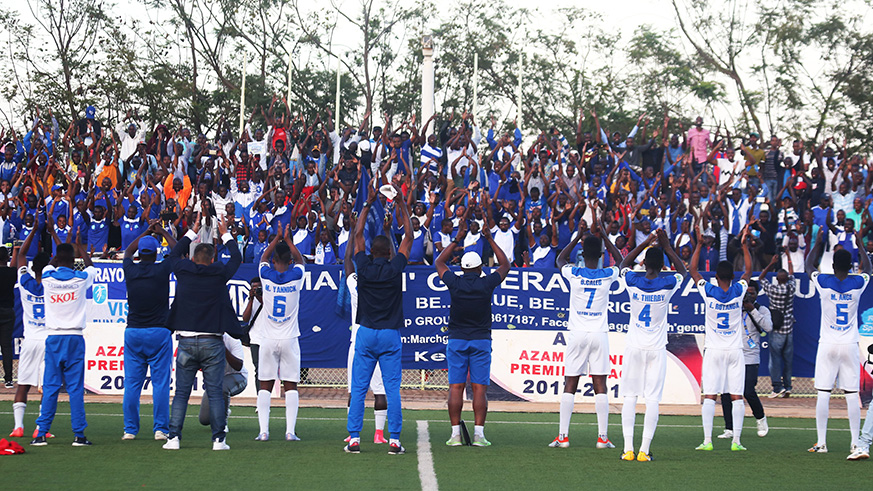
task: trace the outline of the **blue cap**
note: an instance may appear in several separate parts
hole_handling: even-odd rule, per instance
[[[53,191],[62,189],[64,188],[60,185],[56,184],[52,186],[51,190]]]
[[[147,254],[156,254],[157,250],[160,246],[158,240],[151,236],[145,236],[140,239],[138,245],[138,250],[140,255]]]
[[[86,118],[90,119],[94,119],[96,114],[96,108],[92,105],[88,105],[85,111],[86,117]]]

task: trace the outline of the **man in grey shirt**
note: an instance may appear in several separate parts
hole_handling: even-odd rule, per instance
[[[757,384],[760,355],[761,335],[772,331],[772,325],[771,314],[768,308],[757,304],[759,285],[757,281],[750,281],[743,303],[743,317],[744,329],[743,352],[746,371],[744,391],[743,395],[752,411],[757,423],[757,433],[760,438],[767,435],[769,429],[762,404],[755,390]],[[731,399],[722,394],[722,405],[725,422],[725,432],[717,438],[728,439],[733,438],[733,431],[731,414],[732,408]]]

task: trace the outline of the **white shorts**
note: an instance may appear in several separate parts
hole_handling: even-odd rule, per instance
[[[816,355],[814,377],[814,387],[819,390],[831,390],[837,387],[849,392],[858,392],[860,387],[860,368],[861,364],[858,344],[819,344]]]
[[[291,382],[299,382],[300,374],[300,366],[301,358],[298,337],[287,339],[262,339],[259,345],[259,355],[258,378],[261,381],[281,380]]]
[[[18,367],[18,385],[38,386],[42,386],[45,362],[45,339],[31,339],[25,338],[21,344]]]
[[[702,371],[702,389],[704,395],[715,395],[720,394],[743,395],[745,385],[745,365],[742,349],[727,350],[711,349],[706,349],[703,356]]]
[[[374,395],[385,395],[385,392],[380,365],[377,361],[370,383],[370,389]],[[352,380],[352,372],[351,368],[353,365],[354,353],[355,345],[353,340],[350,346],[348,357],[347,371],[348,391],[351,392]]]
[[[565,376],[606,375],[610,374],[608,333],[602,332],[571,331],[567,334],[567,345],[565,353]]]
[[[623,359],[620,389],[621,397],[643,397],[648,401],[655,401],[660,402],[663,392],[666,370],[666,349],[652,350],[644,350],[632,347],[626,347]]]

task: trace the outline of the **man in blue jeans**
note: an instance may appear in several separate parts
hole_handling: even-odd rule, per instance
[[[194,249],[191,259],[180,259],[173,268],[176,279],[175,296],[168,319],[168,327],[178,335],[178,345],[176,363],[176,386],[171,413],[169,438],[162,448],[169,450],[178,450],[189,399],[193,384],[198,371],[202,370],[203,380],[210,406],[210,421],[212,432],[213,450],[230,450],[225,441],[225,429],[227,416],[224,403],[223,384],[225,369],[225,346],[222,333],[241,335],[242,331],[231,303],[226,284],[236,272],[242,260],[236,241],[227,230],[227,217],[218,224],[221,239],[230,255],[228,262],[215,261],[215,247],[210,243],[200,243]],[[197,238],[200,230],[200,216],[184,237],[178,241],[171,254],[180,256],[189,250],[192,241]]]
[[[42,400],[40,414],[37,420],[38,433],[30,445],[44,446],[56,412],[58,395],[62,385],[66,387],[69,398],[72,428],[75,436],[72,446],[90,446],[91,442],[83,435],[87,424],[84,405],[84,386],[85,346],[83,332],[86,325],[86,294],[92,285],[97,272],[81,244],[77,244],[86,269],[82,271],[74,271],[75,254],[73,245],[65,243],[57,245],[56,254],[42,274],[42,284],[44,289],[46,330],[48,335],[45,342],[45,365]]]
[[[155,221],[125,249],[123,267],[129,308],[124,345],[124,362],[125,382],[123,403],[124,429],[123,440],[133,440],[140,430],[140,397],[147,370],[150,371],[152,388],[154,423],[153,428],[155,440],[167,440],[169,432],[169,398],[173,351],[171,333],[166,327],[168,311],[169,285],[171,269],[180,258],[176,249],[161,262],[156,264],[157,252],[161,244],[151,233],[160,233],[167,241],[170,247],[174,247],[177,241]],[[133,254],[138,250],[139,262],[133,262]]]
[[[494,252],[499,264],[497,270],[486,276],[482,272],[482,259],[476,251],[464,253],[461,260],[462,275],[457,275],[449,269],[446,263],[450,260],[455,249],[462,243],[467,231],[466,215],[459,224],[457,235],[435,260],[437,272],[449,291],[451,298],[450,316],[448,326],[449,337],[446,353],[450,388],[448,404],[452,435],[446,444],[450,446],[462,446],[460,420],[464,402],[463,393],[469,373],[473,391],[474,431],[473,445],[483,447],[492,445],[484,436],[484,428],[487,412],[487,388],[490,384],[492,315],[491,302],[494,290],[506,277],[510,269],[510,263],[501,249],[495,242],[488,228],[483,228],[482,233]]]
[[[360,325],[356,335],[352,374],[352,384],[347,427],[350,437],[349,444],[343,449],[349,453],[360,453],[360,434],[363,424],[364,402],[376,364],[380,365],[388,406],[388,423],[390,431],[389,454],[396,455],[406,453],[399,440],[402,427],[402,415],[400,393],[402,344],[399,330],[404,324],[402,303],[403,281],[403,271],[407,263],[412,243],[412,227],[408,210],[398,189],[394,207],[400,214],[404,235],[396,255],[392,258],[392,246],[387,237],[379,235],[372,240],[370,250],[372,256],[367,256],[364,228],[373,203],[377,199],[373,187],[369,186],[369,195],[356,224],[354,237],[356,254],[354,258],[358,277],[358,300],[357,319]]]
[[[780,269],[776,274],[776,283],[766,279],[767,274],[779,262],[780,254],[776,254],[771,261],[760,274],[760,284],[764,293],[768,296],[773,320],[769,343],[769,366],[772,388],[769,398],[785,398],[790,396],[792,388],[793,346],[793,326],[795,321],[793,313],[793,306],[796,286],[793,265],[790,254],[786,254],[788,271]]]

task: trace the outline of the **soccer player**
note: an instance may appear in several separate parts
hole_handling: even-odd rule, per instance
[[[690,273],[704,302],[705,312],[705,340],[702,367],[702,387],[704,398],[702,409],[702,420],[705,440],[695,449],[706,451],[713,451],[712,434],[717,394],[728,393],[732,401],[733,436],[731,451],[746,451],[740,440],[745,410],[743,397],[745,381],[745,367],[743,351],[743,301],[751,277],[752,265],[748,241],[748,225],[742,229],[741,238],[745,268],[742,278],[735,282],[733,265],[728,261],[720,261],[716,268],[717,287],[698,274],[698,266],[703,239],[701,231],[697,231],[697,243],[690,265]]]
[[[817,391],[816,418],[817,442],[808,452],[827,453],[826,439],[830,394],[839,379],[839,385],[845,392],[851,436],[851,448],[853,456],[858,447],[860,424],[860,398],[858,393],[860,382],[860,361],[858,315],[858,308],[862,293],[868,285],[873,268],[867,254],[858,254],[863,274],[849,274],[852,267],[852,254],[843,248],[833,252],[833,274],[822,274],[815,266],[822,249],[823,229],[819,229],[813,250],[806,259],[806,271],[810,273],[810,279],[820,296],[822,318],[815,365],[814,383]],[[859,250],[864,248],[860,232],[855,231],[855,238]]]
[[[437,272],[449,291],[451,300],[446,357],[448,368],[449,389],[448,406],[452,432],[451,438],[445,443],[449,446],[462,446],[460,420],[464,402],[463,395],[468,373],[473,387],[474,434],[473,445],[482,447],[492,445],[484,436],[484,426],[487,414],[487,388],[490,384],[492,311],[491,306],[494,289],[500,285],[509,273],[510,263],[504,252],[495,242],[489,230],[485,228],[482,232],[495,254],[499,267],[489,275],[483,275],[481,257],[477,252],[471,251],[464,254],[461,260],[462,275],[458,276],[448,268],[447,263],[451,258],[456,248],[460,247],[467,232],[467,216],[460,221],[458,234],[434,261]]]
[[[166,327],[169,306],[166,301],[170,291],[170,272],[181,256],[170,254],[161,262],[156,262],[160,242],[150,234],[156,232],[161,234],[170,247],[175,247],[176,241],[161,225],[157,218],[125,248],[123,266],[129,308],[124,336],[124,364],[125,378],[123,402],[124,426],[123,440],[134,440],[140,428],[140,397],[147,370],[151,376],[153,405],[153,431],[155,440],[167,440],[169,433],[171,371],[173,360],[173,346],[171,333]],[[133,254],[138,250],[139,262],[133,262]]]
[[[17,252],[13,251],[12,268],[18,267],[18,279],[23,319],[24,340],[20,348],[18,371],[18,386],[13,403],[14,429],[10,437],[24,437],[24,418],[29,390],[40,385],[44,370],[46,329],[45,320],[44,290],[41,283],[43,270],[49,262],[49,255],[42,251],[35,256],[31,267],[32,275],[28,270],[26,256],[34,236],[38,234],[35,227],[30,232]],[[38,427],[34,432],[33,439],[38,435]],[[47,434],[47,438],[53,438],[52,434]]]
[[[268,441],[271,391],[275,380],[282,380],[285,391],[286,441],[299,441],[295,429],[299,403],[299,394],[297,388],[300,376],[300,359],[298,314],[300,293],[303,286],[303,278],[305,271],[303,256],[294,244],[290,225],[286,225],[284,234],[278,232],[260,258],[259,273],[262,285],[263,304],[261,318],[258,370],[259,388],[257,400],[259,431],[256,441]]]
[[[586,373],[591,376],[595,395],[595,408],[598,425],[598,439],[595,447],[599,449],[614,448],[607,435],[608,417],[608,405],[606,379],[610,371],[607,315],[610,286],[619,278],[619,267],[598,268],[602,253],[602,244],[605,244],[616,264],[622,261],[622,255],[612,242],[603,238],[603,227],[598,225],[594,215],[592,229],[593,235],[585,237],[581,254],[583,259],[574,265],[568,263],[570,254],[582,238],[584,221],[580,221],[579,231],[574,238],[562,251],[557,260],[562,275],[570,284],[570,295],[567,345],[565,357],[565,392],[561,395],[559,433],[549,447],[569,448],[569,426],[580,376]]]
[[[87,301],[86,294],[92,284],[97,271],[83,247],[77,242],[78,249],[86,267],[84,271],[74,271],[75,252],[72,244],[59,244],[55,256],[43,270],[42,281],[44,291],[47,337],[45,343],[45,370],[43,386],[43,397],[39,417],[37,421],[38,433],[30,445],[44,446],[56,412],[58,395],[62,385],[66,387],[69,398],[72,428],[75,436],[72,446],[90,446],[91,442],[83,435],[87,424],[84,405],[84,391],[85,345],[82,333],[86,325],[85,313]]]
[[[355,228],[355,262],[358,278],[358,299],[357,319],[360,325],[356,335],[351,398],[347,426],[351,438],[344,450],[350,453],[360,453],[360,433],[363,423],[364,401],[376,364],[380,363],[388,406],[388,422],[390,429],[388,454],[397,455],[406,453],[400,441],[400,434],[402,430],[402,414],[400,394],[400,383],[402,374],[401,357],[402,343],[399,330],[404,324],[402,302],[403,274],[412,245],[412,227],[408,211],[401,197],[397,199],[395,208],[401,215],[404,234],[396,255],[391,257],[390,239],[384,236],[377,236],[371,241],[370,256],[365,253],[364,227],[376,196],[375,190],[369,185],[368,197]]]
[[[622,410],[622,422],[624,445],[622,460],[647,462],[652,460],[650,448],[659,417],[659,403],[662,397],[666,370],[668,317],[671,298],[680,287],[688,273],[685,266],[672,247],[664,229],[659,229],[631,251],[621,264],[621,275],[627,288],[631,307],[620,387],[624,402]],[[646,406],[642,443],[638,455],[634,455],[634,429],[637,399],[640,395],[645,398]],[[661,276],[665,252],[678,273]],[[637,257],[645,249],[645,272],[634,272],[632,268]],[[651,247],[657,237],[658,247]]]
[[[354,242],[350,241],[346,248],[344,262],[344,269],[351,302],[351,342],[348,355],[347,374],[350,405],[352,382],[354,376],[352,372],[355,349],[355,339],[359,325],[356,321],[357,317],[358,296],[357,287],[357,276],[353,259],[355,249]],[[384,437],[384,428],[387,417],[387,400],[380,367],[377,362],[370,383],[370,388],[374,395],[374,406],[375,426],[374,443],[378,444],[389,443]],[[390,241],[393,249],[394,241]],[[350,441],[350,435],[345,441]],[[351,226],[354,227],[354,221]]]

